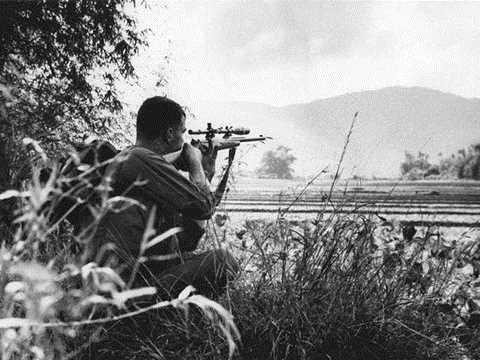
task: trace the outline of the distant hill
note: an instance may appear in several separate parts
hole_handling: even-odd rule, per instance
[[[309,103],[275,107],[264,104],[243,102],[220,103],[204,102],[192,105],[192,109],[199,121],[190,125],[192,128],[201,126],[208,121],[220,125],[232,124],[238,126],[246,126],[252,128],[252,135],[261,134],[274,136],[275,141],[251,150],[244,157],[247,163],[245,169],[252,169],[257,166],[263,152],[279,144],[290,146],[298,159],[295,168],[297,175],[310,175],[327,166],[333,171],[342,150],[347,132],[355,111],[359,112],[358,120],[354,128],[345,161],[344,172],[346,176],[357,175],[387,177],[395,177],[399,175],[399,167],[406,151],[414,152],[421,151],[429,153],[433,160],[440,153],[448,155],[475,142],[480,142],[480,99],[470,99],[430,89],[417,87],[391,87],[378,90],[357,92],[315,101]]]

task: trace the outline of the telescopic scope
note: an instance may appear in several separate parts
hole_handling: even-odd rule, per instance
[[[237,128],[236,128],[229,126],[216,128],[212,128],[211,123],[207,123],[207,129],[205,130],[190,130],[189,129],[188,134],[193,135],[199,135],[206,134],[208,138],[209,137],[213,137],[216,134],[224,134],[228,136],[235,135],[246,135],[250,133],[250,129],[241,127]]]

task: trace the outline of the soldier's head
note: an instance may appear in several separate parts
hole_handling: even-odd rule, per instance
[[[162,152],[169,153],[181,149],[183,142],[183,135],[186,130],[185,125],[185,112],[179,104],[167,97],[155,96],[144,101],[139,110],[137,116],[137,143],[158,143],[162,148]]]

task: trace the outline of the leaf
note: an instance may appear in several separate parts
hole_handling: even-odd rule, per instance
[[[154,226],[156,210],[156,206],[154,205],[150,211],[146,226],[144,232],[142,236],[142,240],[140,248],[142,254],[146,247],[149,238],[155,234]]]
[[[147,243],[145,245],[143,249],[145,250],[158,244],[168,238],[174,235],[183,231],[184,231],[184,227],[174,227],[157,236],[153,239]]]
[[[39,153],[43,161],[45,162],[48,160],[47,156],[45,152],[40,145],[41,144],[37,141],[28,137],[27,137],[23,139],[23,144],[26,145],[32,145],[32,146],[37,153]]]
[[[185,288],[184,288],[178,296],[178,300],[184,301],[186,299],[191,295],[191,293],[195,291],[196,289],[191,285],[189,285]]]
[[[474,270],[472,265],[471,264],[467,264],[463,267],[456,270],[461,274],[465,276],[469,276],[473,275],[473,270]]]
[[[226,327],[222,324],[220,323],[216,324],[218,325],[223,333],[227,339],[229,350],[229,359],[233,356],[236,346],[236,344],[232,335],[232,332]],[[235,334],[238,335],[239,337],[239,334]]]
[[[55,273],[51,271],[43,265],[39,263],[33,262],[23,262],[13,265],[10,269],[10,273],[19,275],[28,282],[39,284],[52,284],[55,279]]]
[[[163,261],[175,259],[179,258],[181,256],[177,253],[170,253],[172,254],[160,255],[155,255],[149,256],[147,257],[143,256],[138,259],[139,262],[143,263],[147,261]]]
[[[81,270],[81,274],[83,279],[86,280],[88,276],[97,266],[97,264],[93,262],[91,262],[82,266]]]
[[[38,311],[42,314],[46,314],[48,310],[49,310],[53,309],[53,305],[59,300],[59,297],[51,295],[47,296],[42,296],[38,304]]]
[[[81,164],[81,160],[79,156],[76,152],[72,152],[70,155],[70,157],[75,165],[77,165],[77,166]]]
[[[16,218],[13,223],[15,224],[24,222],[31,221],[34,217],[35,216],[32,212],[28,212]]]
[[[4,289],[5,293],[9,294],[13,294],[17,292],[22,291],[25,289],[25,283],[22,281],[11,281],[6,285]]]
[[[162,301],[157,303],[152,306],[152,309],[158,309],[164,307],[171,306],[172,304],[172,302],[170,301],[164,300],[166,301]]]
[[[1,329],[10,328],[16,328],[34,325],[35,323],[28,319],[22,318],[2,318],[4,319],[0,319],[0,327]]]
[[[221,330],[227,339],[229,347],[229,358],[231,358],[235,350],[236,345],[234,339],[235,336],[238,340],[241,338],[240,333],[233,320],[233,315],[229,312],[222,306],[216,302],[205,297],[201,295],[192,295],[185,300],[185,303],[190,304],[194,304],[201,308],[205,315],[213,322],[215,318],[214,314],[218,315],[223,322],[217,322],[216,324]]]
[[[75,264],[69,263],[64,265],[64,272],[61,274],[64,274],[64,276],[72,277],[77,275],[80,274],[80,270]]]
[[[94,269],[94,272],[105,276],[110,280],[121,287],[121,288],[125,288],[126,286],[125,282],[123,280],[112,268],[106,267],[100,267]]]
[[[98,138],[90,135],[90,136],[86,137],[88,138],[84,140],[84,144],[89,145],[93,144],[94,142],[98,140]]]
[[[109,304],[110,302],[108,299],[102,296],[98,295],[91,295],[83,300],[81,304],[83,306],[85,306],[91,304]]]
[[[116,285],[123,289],[126,285],[122,278],[111,268],[107,267],[98,267],[96,263],[90,262],[82,267],[81,270],[82,277],[84,281],[88,280],[90,275],[93,283],[97,289],[108,292],[116,292],[116,289],[114,285]]]
[[[230,323],[234,326],[233,321],[233,317],[222,305],[201,295],[192,295],[185,301],[188,303],[192,303],[198,306],[204,310],[214,311],[225,320]]]
[[[9,87],[2,83],[0,83],[0,92],[1,92],[3,97],[8,100],[10,101],[14,99],[14,97],[13,97]]]
[[[7,190],[2,193],[0,193],[0,201],[14,197],[25,197],[26,195],[26,193],[17,191],[18,190]]]
[[[112,296],[114,301],[118,307],[121,307],[127,301],[131,299],[137,298],[142,296],[146,296],[155,295],[157,291],[155,287],[143,287],[141,288],[133,289],[115,293]]]
[[[471,300],[475,306],[479,309],[480,309],[480,299],[471,299]]]
[[[82,164],[78,166],[77,165],[77,169],[82,172],[89,170],[91,167],[90,165],[86,164]]]
[[[428,274],[428,273],[430,269],[430,263],[427,259],[426,261],[423,261],[421,267],[422,265],[422,272],[424,275]]]
[[[146,180],[139,180],[137,179],[133,184],[133,186],[143,186],[147,184],[149,182]]]
[[[132,206],[137,206],[142,209],[145,209],[145,206],[140,202],[134,199],[126,197],[120,196],[115,196],[110,198],[109,198],[106,203],[106,207],[107,206],[115,212],[119,212],[124,210]]]

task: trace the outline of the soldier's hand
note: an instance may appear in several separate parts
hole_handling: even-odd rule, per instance
[[[182,156],[185,161],[187,169],[191,181],[198,186],[208,191],[210,190],[206,175],[202,165],[202,155],[201,150],[191,144],[185,143],[183,149]]]
[[[202,153],[202,165],[208,180],[211,181],[215,173],[215,165],[218,152],[217,143],[216,139],[212,139],[209,144],[209,146],[202,146],[200,149]]]
[[[202,164],[202,154],[199,148],[192,145],[188,143],[184,143],[182,156],[184,157],[186,164],[188,167],[188,169],[197,168]]]

